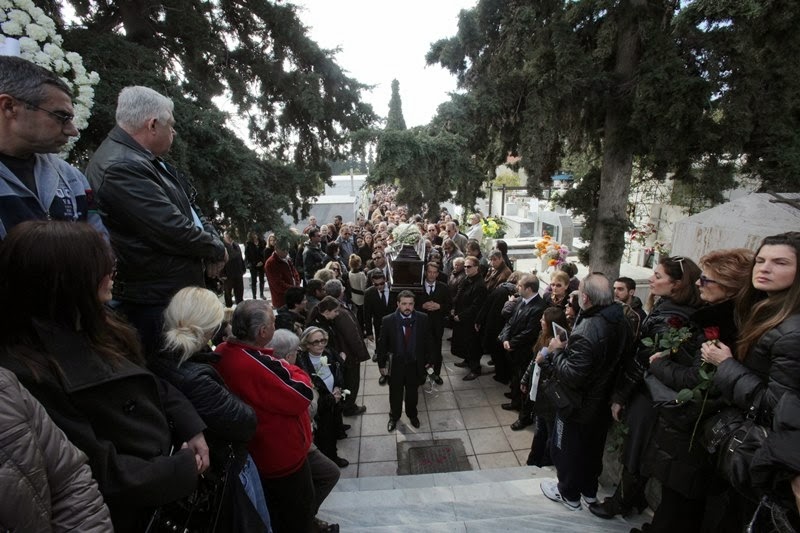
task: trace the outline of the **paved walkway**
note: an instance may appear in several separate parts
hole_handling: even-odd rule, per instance
[[[421,428],[413,428],[404,413],[395,431],[389,434],[386,429],[389,410],[388,386],[378,385],[379,371],[376,363],[370,361],[362,365],[362,379],[357,404],[367,406],[366,414],[355,417],[345,417],[345,423],[352,425],[347,438],[338,442],[338,454],[352,463],[340,472],[343,478],[395,475],[398,467],[397,442],[411,440],[462,439],[472,470],[477,470],[525,465],[533,437],[532,426],[519,431],[511,431],[510,426],[517,418],[517,411],[504,411],[499,405],[509,401],[503,394],[509,388],[492,379],[494,368],[486,365],[488,355],[483,358],[483,375],[472,381],[461,380],[468,371],[454,366],[459,359],[449,354],[449,342],[443,342],[444,361],[442,372],[443,385],[424,386],[419,389],[419,416]],[[445,339],[450,336],[450,330],[445,330]],[[370,353],[374,347],[369,343]]]

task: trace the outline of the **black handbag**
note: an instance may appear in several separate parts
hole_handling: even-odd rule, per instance
[[[223,506],[229,498],[231,488],[230,477],[234,458],[232,450],[229,448],[228,462],[221,477],[214,476],[209,472],[199,477],[197,486],[194,492],[188,496],[161,506],[155,510],[144,533],[173,533],[177,531],[184,533],[212,533],[229,530],[221,522]]]
[[[752,406],[749,412],[742,422],[722,443],[717,460],[717,471],[722,478],[727,481],[736,489],[746,494],[752,494],[752,485],[749,470],[754,454],[762,445],[768,435],[768,431],[766,427],[759,425],[756,421],[756,409]]]
[[[545,393],[548,399],[563,418],[567,418],[580,409],[582,404],[581,398],[578,392],[564,385],[556,379],[549,380],[545,389]]]
[[[666,385],[651,373],[647,372],[644,377],[644,381],[650,394],[651,398],[656,406],[673,406],[678,405],[677,397],[678,393]]]

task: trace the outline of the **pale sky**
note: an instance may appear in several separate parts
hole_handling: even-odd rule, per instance
[[[363,83],[376,86],[371,92],[362,92],[362,98],[373,106],[374,111],[381,117],[386,117],[391,93],[391,81],[396,78],[400,84],[403,114],[408,127],[427,124],[435,114],[437,106],[448,100],[448,93],[456,90],[456,77],[438,66],[426,66],[425,56],[433,42],[456,35],[459,10],[472,8],[478,0],[403,0],[399,1],[375,0],[288,0],[298,6],[298,16],[309,29],[309,34],[321,47],[329,49],[338,47],[342,50],[336,55],[337,63],[352,77]]]

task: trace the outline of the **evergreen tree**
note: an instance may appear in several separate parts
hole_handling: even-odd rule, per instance
[[[789,30],[797,23],[798,6],[787,1],[770,2],[701,0],[683,5],[671,0],[549,0],[543,2],[480,0],[475,8],[460,13],[458,34],[433,44],[426,60],[438,63],[456,74],[467,95],[453,106],[470,120],[449,120],[455,131],[476,142],[485,133],[481,155],[486,161],[503,162],[507,153],[519,153],[528,175],[531,194],[561,166],[565,156],[577,154],[600,154],[581,176],[579,187],[563,196],[562,201],[587,219],[583,236],[592,243],[584,256],[592,269],[616,275],[624,247],[624,232],[629,226],[626,211],[633,162],[657,180],[670,176],[713,199],[733,183],[734,164],[740,154],[757,155],[746,159],[766,178],[766,168],[787,170],[796,158],[798,114],[776,117],[776,107],[766,103],[758,106],[776,123],[764,123],[764,128],[778,126],[771,137],[761,129],[757,139],[748,138],[762,117],[747,116],[743,103],[760,100],[758,74],[768,74],[757,64],[783,39],[789,52],[767,62],[774,68],[781,62],[785,71],[796,72],[798,32]],[[795,110],[799,77],[777,74],[769,87],[783,107]],[[728,98],[739,103],[739,110],[729,104]],[[780,29],[777,34],[770,30],[772,23]]]
[[[275,0],[247,0],[240,2],[197,0],[124,0],[116,2],[71,1],[81,26],[65,28],[55,2],[40,0],[36,3],[58,21],[67,47],[84,55],[86,67],[101,74],[94,113],[74,152],[75,163],[84,163],[112,127],[116,96],[122,87],[133,84],[147,85],[171,97],[176,102],[177,138],[170,156],[193,180],[207,213],[240,230],[276,228],[284,211],[297,217],[308,210],[310,198],[319,193],[331,174],[327,161],[349,157],[351,148],[350,132],[368,127],[376,118],[370,106],[360,99],[364,85],[346,75],[333,59],[333,51],[321,49],[310,37],[296,15],[296,6]],[[231,117],[217,107],[214,100],[224,94],[230,99],[238,116]],[[232,118],[246,132],[253,149],[237,138],[228,125]]]
[[[389,104],[389,111],[385,130],[406,130],[406,125],[402,111],[402,103],[399,91],[399,83],[397,79],[394,79],[391,84],[391,96]]]

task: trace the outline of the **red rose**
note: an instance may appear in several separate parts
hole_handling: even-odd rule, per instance
[[[672,328],[677,329],[681,328],[683,325],[683,321],[680,317],[674,316],[672,316],[667,320],[667,324]]]
[[[707,340],[711,341],[719,339],[719,327],[715,326],[712,326],[704,328],[704,334]]]

